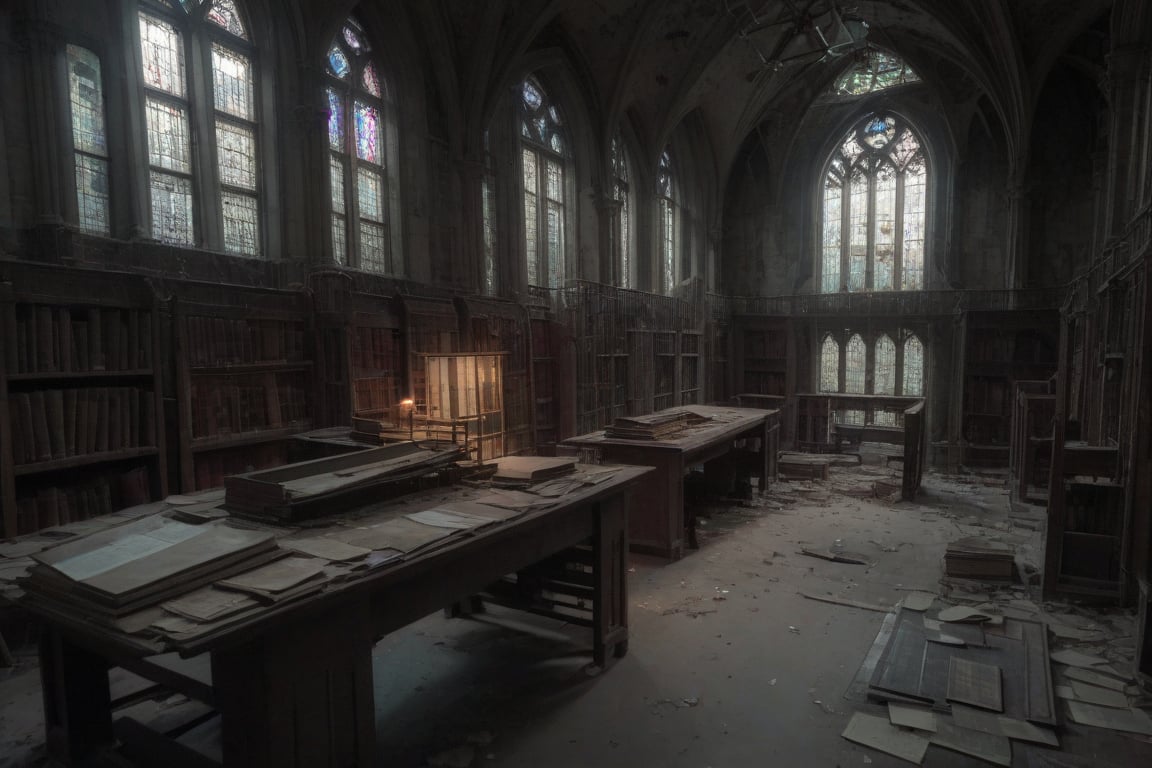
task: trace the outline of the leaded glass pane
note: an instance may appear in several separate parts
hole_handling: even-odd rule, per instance
[[[662,281],[665,294],[671,294],[676,284],[676,208],[674,202],[663,197],[660,201],[661,219],[661,233]]]
[[[896,214],[896,175],[894,170],[889,164],[883,164],[876,174],[875,187],[873,226],[873,289],[880,291],[892,290],[894,269]]]
[[[148,97],[146,102],[147,127],[149,150],[149,162],[152,166],[186,173],[190,171],[190,142],[187,115],[186,110],[178,105]]]
[[[898,426],[898,416],[896,412],[886,409],[877,409],[873,415],[873,423],[878,426],[894,427]]]
[[[194,245],[192,185],[189,179],[152,171],[150,175],[150,191],[152,215],[152,237],[160,241],[183,245]]]
[[[216,109],[237,117],[249,120],[254,119],[253,100],[254,82],[250,59],[221,45],[213,43],[212,48],[213,82],[214,86],[214,102]]]
[[[384,221],[384,190],[382,176],[377,172],[361,166],[357,168],[357,195],[360,218],[380,222]]]
[[[859,334],[853,334],[846,345],[845,374],[845,392],[851,394],[863,394],[865,389],[866,351],[865,345]]]
[[[525,246],[529,285],[539,285],[538,276],[538,208],[537,204],[538,172],[537,159],[535,153],[525,148],[522,152],[524,210]]]
[[[333,257],[338,264],[347,265],[347,242],[346,219],[343,215],[333,214],[331,218],[332,220],[332,231]]]
[[[830,175],[825,185],[823,212],[823,235],[822,239],[823,255],[821,272],[822,290],[827,293],[839,291],[840,286],[840,274],[842,250],[841,235],[843,222],[841,204],[842,190],[841,185]]]
[[[621,269],[620,280],[621,287],[631,287],[631,223],[630,206],[627,191],[617,191],[620,195],[621,205],[618,213],[619,217],[619,248]]]
[[[896,348],[890,337],[885,334],[880,336],[876,341],[874,355],[875,359],[874,376],[874,394],[883,395],[895,395],[895,380]]]
[[[820,392],[837,392],[839,388],[839,344],[830,336],[826,336],[821,347]]]
[[[498,291],[496,261],[496,232],[494,202],[494,179],[490,176],[486,175],[483,180],[482,187],[482,215],[483,221],[484,271],[485,295],[495,295]]]
[[[338,78],[342,79],[346,78],[350,70],[350,66],[347,57],[337,46],[333,45],[329,50],[328,55],[328,68],[330,73]]]
[[[862,153],[863,149],[857,139],[855,133],[851,133],[844,141],[841,146],[841,152],[846,160],[846,164],[850,166],[854,163],[857,157]]]
[[[221,192],[221,199],[224,233],[224,246],[226,251],[244,255],[255,256],[259,254],[259,221],[258,200],[250,196],[228,192]]]
[[[256,190],[256,173],[255,140],[252,130],[218,119],[216,124],[217,136],[217,152],[221,183],[250,190]]]
[[[611,158],[614,178],[625,183],[629,180],[627,160],[623,142],[619,135],[613,138],[611,149]]]
[[[247,34],[236,6],[233,0],[214,0],[213,4],[206,16],[207,20],[219,26],[237,37],[247,39]]]
[[[382,164],[379,152],[380,126],[379,109],[357,100],[354,104],[354,114],[356,145],[358,158],[378,165]]]
[[[377,97],[382,97],[381,83],[376,70],[373,64],[369,63],[364,68],[362,75],[362,87],[369,93]]]
[[[858,133],[864,144],[879,151],[884,148],[895,138],[895,120],[891,117],[876,115],[867,120]]]
[[[861,426],[865,424],[865,411],[857,409],[850,409],[837,412],[837,421],[842,424],[857,425]]]
[[[903,169],[913,157],[917,156],[920,151],[920,145],[911,130],[905,129],[895,144],[894,144],[889,153],[898,168]]]
[[[908,337],[904,343],[903,386],[902,395],[907,396],[923,396],[923,376],[924,350],[921,341],[914,335]]]
[[[549,199],[547,206],[548,287],[556,288],[562,286],[564,274],[564,232],[563,209],[562,204]]]
[[[850,183],[849,241],[848,268],[849,266],[848,291],[861,291],[865,289],[867,262],[869,178],[861,171],[857,171],[853,176]]]
[[[78,222],[81,229],[98,234],[109,234],[109,194],[107,161],[78,153],[75,156],[75,170],[78,212]]]
[[[331,199],[331,206],[333,211],[340,214],[346,214],[345,179],[344,163],[336,157],[330,156],[330,167],[331,181],[330,185]]]
[[[661,156],[659,163],[658,170],[657,190],[660,195],[671,198],[674,197],[674,184],[672,175],[670,155],[666,150]]]
[[[924,265],[926,172],[922,163],[910,164],[904,176],[903,242],[902,261],[902,290],[916,290],[924,288]]]
[[[171,25],[159,19],[140,13],[140,35],[144,85],[181,97],[185,95],[185,79],[183,46],[180,33]]]
[[[75,149],[93,154],[107,155],[107,148],[100,62],[99,58],[89,50],[69,44],[67,50],[73,140]]]
[[[531,81],[525,81],[522,86],[522,96],[524,104],[531,113],[537,110],[543,105],[543,95]]]
[[[341,152],[345,152],[345,135],[343,99],[333,88],[327,88],[328,106],[328,129],[329,145],[331,149]]]
[[[563,168],[561,164],[553,160],[548,159],[546,163],[546,194],[549,200],[563,202]]]
[[[389,273],[387,254],[387,240],[386,231],[383,225],[361,220],[360,227],[360,268],[369,271]]]
[[[342,32],[343,38],[351,50],[355,53],[359,53],[364,49],[364,44],[360,36],[354,28],[350,25],[344,25]]]

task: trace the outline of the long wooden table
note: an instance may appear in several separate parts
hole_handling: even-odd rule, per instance
[[[75,764],[114,740],[108,670],[116,665],[212,704],[221,714],[223,765],[279,768],[374,766],[375,730],[371,652],[381,636],[442,608],[468,599],[508,574],[517,573],[576,545],[590,546],[593,654],[596,664],[626,654],[628,637],[626,593],[628,493],[648,469],[622,466],[611,477],[558,498],[552,506],[459,537],[446,544],[295,603],[263,609],[252,618],[200,637],[158,645],[83,622],[65,612],[30,603],[27,607],[44,621],[40,653],[49,754],[65,764]],[[407,497],[394,507],[397,516],[477,494],[474,490],[443,488]],[[156,655],[160,651],[175,651],[198,662],[207,679],[196,680]]]
[[[734,469],[738,454],[734,450],[738,440],[757,454],[754,467],[761,492],[776,478],[775,465],[779,428],[778,411],[735,407],[693,405],[667,409],[657,413],[689,412],[707,418],[704,423],[687,428],[673,437],[659,440],[636,440],[607,437],[603,430],[564,440],[562,446],[568,451],[609,463],[652,467],[655,471],[641,482],[629,522],[629,545],[632,550],[675,560],[683,556],[686,542],[686,524],[683,477],[694,466],[703,464],[706,472],[722,473]]]

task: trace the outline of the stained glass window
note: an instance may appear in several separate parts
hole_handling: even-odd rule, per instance
[[[247,35],[239,13],[233,0],[213,0],[212,5],[207,14],[207,19],[232,34],[243,39],[247,39]]]
[[[628,165],[625,146],[619,134],[613,138],[611,149],[611,161],[613,181],[612,197],[619,205],[616,215],[613,235],[618,273],[618,285],[627,288],[632,286],[632,271],[631,212]]]
[[[566,141],[560,111],[549,99],[545,89],[531,76],[520,85],[520,115],[522,143],[521,155],[523,182],[525,249],[529,285],[553,288],[562,286],[565,277],[566,181]]]
[[[845,350],[845,381],[844,392],[851,394],[865,394],[866,350],[865,343],[859,334],[853,334],[848,340]]]
[[[895,395],[896,348],[891,338],[883,333],[876,341],[874,348],[874,394],[883,395]]]
[[[369,57],[371,48],[362,27],[353,19],[349,19],[334,39],[326,57],[329,79],[325,95],[328,111],[328,144],[331,155],[329,173],[333,259],[340,264],[386,274],[398,274],[399,231],[396,226],[398,202],[391,170],[395,165],[395,142],[391,135],[395,128],[387,86],[376,65]]]
[[[109,195],[107,142],[100,60],[93,52],[75,45],[67,45],[67,55],[78,216],[78,223],[81,229],[98,234],[109,234]]]
[[[159,240],[185,245],[197,245],[197,218],[208,216],[215,226],[206,226],[208,246],[247,256],[259,256],[261,240],[255,76],[247,30],[237,0],[182,0],[179,14],[171,3],[162,15],[139,14],[142,79],[145,89],[145,122],[150,173],[152,236]],[[200,106],[191,102],[190,94],[210,93],[215,119],[210,123],[213,133],[204,137],[201,128],[190,119]],[[187,67],[188,40],[203,41],[204,49],[198,53],[210,63],[211,84],[202,82],[201,69]],[[215,213],[197,212],[193,190],[196,185],[215,191],[219,206]]]
[[[819,387],[821,392],[839,392],[839,380],[840,346],[832,336],[828,334],[821,345],[820,370],[820,383]]]
[[[900,57],[871,47],[858,52],[849,68],[833,84],[832,92],[837,95],[861,95],[912,82],[917,82],[921,79]]]
[[[660,251],[661,283],[664,293],[671,294],[680,278],[677,272],[678,256],[679,249],[677,187],[672,161],[669,150],[665,149],[659,160],[657,178],[657,189],[660,207],[659,237]]]
[[[495,178],[492,168],[492,160],[486,149],[485,173],[482,184],[482,207],[484,262],[484,290],[486,295],[497,295],[499,289],[498,278],[496,244],[497,246],[497,230],[495,218]],[[485,146],[487,147],[487,133],[485,133]]]
[[[926,159],[913,130],[891,114],[871,114],[862,119],[841,141],[830,158],[823,182],[819,288],[821,292],[915,290],[924,288],[924,269],[927,173]]]
[[[923,380],[924,350],[923,345],[917,336],[911,335],[904,341],[903,378],[903,388],[902,392],[904,396],[923,396]]]

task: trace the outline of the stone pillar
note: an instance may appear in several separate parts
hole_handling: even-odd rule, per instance
[[[617,286],[626,285],[628,276],[623,274],[621,261],[623,245],[620,241],[619,219],[622,203],[601,189],[593,194],[598,217],[598,246],[599,256],[596,276],[587,276],[600,282]]]
[[[1139,159],[1139,143],[1142,133],[1142,126],[1138,125],[1141,109],[1140,103],[1145,84],[1148,49],[1142,45],[1114,50],[1108,57],[1108,95],[1110,103],[1111,123],[1108,151],[1108,174],[1105,187],[1104,230],[1106,240],[1122,236],[1133,213],[1135,201],[1134,182],[1140,175],[1132,165]]]

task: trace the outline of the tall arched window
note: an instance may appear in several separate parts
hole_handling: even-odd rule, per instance
[[[525,249],[529,285],[554,288],[562,286],[565,278],[565,170],[568,147],[561,113],[535,78],[529,77],[521,85],[520,92]]]
[[[139,31],[150,182],[151,228],[153,238],[181,245],[202,245],[248,256],[261,254],[261,225],[254,48],[236,0],[181,0],[180,4],[140,0]],[[197,104],[199,94],[211,94],[211,103]]]
[[[853,334],[848,341],[845,348],[845,379],[844,392],[852,394],[863,394],[865,390],[866,368],[866,349],[864,341],[859,334]]]
[[[840,349],[838,342],[830,334],[825,337],[821,347],[820,391],[834,393],[839,391],[839,381]]]
[[[659,233],[658,238],[660,250],[661,284],[665,294],[671,294],[680,279],[679,270],[679,256],[680,252],[678,186],[669,150],[665,149],[659,160],[657,180],[657,190],[659,202]]]
[[[923,375],[924,353],[923,344],[916,335],[909,335],[904,342],[903,369],[903,396],[923,396]]]
[[[81,229],[92,233],[106,235],[110,233],[108,153],[104,103],[100,60],[93,52],[75,45],[68,45],[66,49],[74,155],[78,224]]]
[[[873,393],[879,395],[894,395],[896,391],[896,348],[891,338],[886,334],[882,334],[877,340],[874,347],[874,380]]]
[[[384,274],[402,274],[399,221],[399,194],[396,176],[397,158],[395,111],[388,85],[371,56],[371,49],[361,26],[350,17],[336,36],[327,54],[327,86],[332,244],[334,258],[340,264]]]
[[[895,115],[876,113],[868,115],[846,134],[832,154],[823,182],[820,288],[822,292],[914,290],[923,289],[927,172],[926,162],[921,144],[910,127]]]
[[[619,271],[618,283],[620,287],[628,288],[633,286],[632,231],[632,220],[630,199],[629,172],[626,149],[622,139],[618,133],[613,139],[611,147],[612,187],[612,197],[619,204],[613,234],[617,258],[617,267]]]

